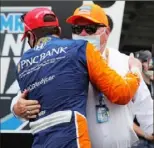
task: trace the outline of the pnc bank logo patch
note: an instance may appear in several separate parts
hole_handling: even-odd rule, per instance
[[[20,61],[21,69],[25,68],[34,64],[37,64],[44,60],[48,57],[51,57],[55,55],[60,55],[58,54],[64,53],[65,55],[66,51],[66,49],[69,47],[61,47],[57,48],[51,48],[53,49],[46,51],[48,52],[44,52],[36,56],[32,57],[28,59],[25,59]]]

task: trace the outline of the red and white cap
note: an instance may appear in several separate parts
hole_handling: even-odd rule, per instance
[[[47,8],[36,8],[32,10],[25,14],[22,21],[23,21],[24,25],[24,34],[21,40],[23,40],[27,35],[27,31],[32,31],[30,30],[36,29],[41,27],[54,26],[59,26],[59,22],[57,17],[54,13],[54,12]],[[49,22],[45,22],[44,20],[44,16],[48,14],[52,14],[51,15],[55,16],[55,21]]]

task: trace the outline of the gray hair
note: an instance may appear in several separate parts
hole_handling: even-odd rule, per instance
[[[136,56],[137,58],[143,62],[149,61],[147,60],[152,58],[152,53],[148,50],[142,50],[140,51],[136,54]]]

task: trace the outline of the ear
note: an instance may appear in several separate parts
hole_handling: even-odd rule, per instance
[[[35,36],[30,30],[29,32],[28,30],[27,35],[29,41],[34,41],[35,40]]]
[[[109,35],[111,31],[110,28],[111,27],[106,27],[106,34]]]
[[[58,27],[59,31],[59,35],[61,35],[61,27]]]

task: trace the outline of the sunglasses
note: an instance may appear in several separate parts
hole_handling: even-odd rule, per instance
[[[80,34],[83,30],[83,29],[90,35],[96,33],[97,29],[100,27],[107,27],[105,25],[101,24],[92,24],[88,25],[72,25],[72,33],[76,34]]]

